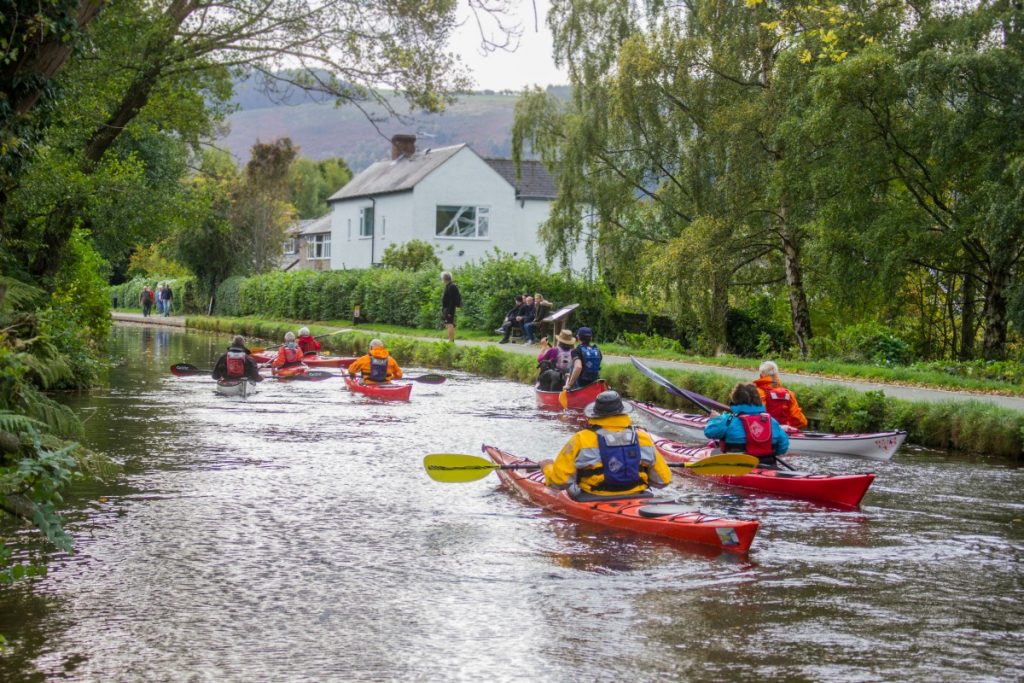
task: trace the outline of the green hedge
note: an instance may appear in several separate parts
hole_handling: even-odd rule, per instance
[[[181,278],[137,277],[122,284],[110,286],[109,293],[112,302],[117,298],[117,308],[141,309],[140,296],[144,286],[148,285],[155,291],[160,284],[166,283],[171,286],[173,297],[173,314],[206,312],[208,304],[205,294],[201,291],[194,277],[189,276]]]
[[[860,392],[836,386],[797,386],[801,404],[806,414],[818,418],[818,428],[833,432],[869,432],[900,428],[908,432],[908,442],[928,447],[1019,458],[1024,454],[1024,414],[983,403],[941,403],[913,402],[885,397],[882,392]],[[494,346],[465,347],[441,342],[426,342],[398,336],[386,336],[386,344],[401,364],[460,369],[482,375],[532,383],[537,375],[533,356],[505,352]],[[612,386],[629,397],[693,411],[693,405],[672,396],[627,364],[606,365],[603,374]],[[187,322],[189,327],[230,334],[238,333],[277,341],[289,330],[294,331],[294,324],[240,319],[190,317]],[[725,402],[736,380],[719,374],[659,370],[677,385]],[[325,348],[338,354],[353,355],[365,353],[370,339],[369,334],[352,332],[323,338]],[[313,335],[328,332],[330,328],[310,325]]]

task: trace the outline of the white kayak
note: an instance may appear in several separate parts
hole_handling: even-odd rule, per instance
[[[790,444],[789,453],[811,455],[852,455],[880,461],[889,461],[907,437],[907,432],[900,430],[866,434],[838,434],[802,431],[789,433]],[[659,420],[670,425],[673,431],[693,444],[705,444],[708,440],[704,433],[704,429],[710,418],[704,415],[690,414],[637,401],[631,401],[632,405],[643,415]]]
[[[250,386],[250,381],[244,379],[228,379],[218,380],[215,389],[218,394],[229,396],[236,396],[244,398],[254,391],[254,387]]]

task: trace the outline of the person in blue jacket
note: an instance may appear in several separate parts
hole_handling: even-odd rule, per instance
[[[778,467],[776,456],[785,454],[789,447],[789,438],[777,421],[769,415],[761,401],[757,387],[753,384],[739,383],[733,389],[730,395],[730,411],[725,413],[712,412],[712,418],[704,429],[705,436],[719,442],[723,452],[743,452],[760,457],[762,467]]]

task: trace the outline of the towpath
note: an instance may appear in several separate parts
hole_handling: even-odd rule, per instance
[[[884,391],[887,396],[912,401],[964,403],[972,401],[1024,412],[1024,397],[1015,397],[918,387],[826,377],[806,374],[782,373],[781,377],[784,384],[793,386],[826,384],[840,386],[862,392],[873,391]],[[750,380],[753,376],[750,370],[736,368],[657,359],[643,359],[645,364],[653,368],[674,369],[690,372],[714,373],[736,378]],[[153,316],[146,318],[136,313],[112,313],[116,321],[185,327],[185,318],[180,316]],[[513,343],[499,346],[504,351],[535,356],[539,347]],[[456,344],[463,346],[497,346],[497,341],[456,340]],[[629,357],[605,355],[605,362],[611,364],[629,363]],[[341,330],[374,333],[373,329],[361,326],[357,328],[336,328]],[[440,341],[435,337],[424,337],[413,335],[402,335],[425,341]]]

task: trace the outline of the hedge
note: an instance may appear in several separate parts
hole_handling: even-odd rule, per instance
[[[149,285],[155,292],[158,286],[165,283],[171,287],[173,296],[173,310],[175,314],[206,312],[208,303],[205,296],[201,291],[194,277],[189,276],[181,278],[137,277],[122,284],[110,286],[109,291],[112,303],[116,300],[115,308],[128,308],[141,310],[140,296],[144,286]]]
[[[886,397],[882,392],[859,392],[839,386],[814,385],[799,387],[800,402],[806,414],[817,418],[818,428],[833,432],[870,432],[901,428],[908,432],[908,442],[927,447],[1018,458],[1024,455],[1024,414],[981,402],[955,403],[913,402]],[[537,375],[533,356],[505,352],[493,346],[460,346],[442,342],[428,342],[390,335],[385,338],[390,350],[401,363],[428,367],[455,368],[482,375],[532,383]],[[628,364],[606,365],[603,374],[612,386],[628,397],[692,411],[693,406],[668,394]],[[228,334],[242,334],[278,341],[295,324],[242,319],[191,317],[186,321],[189,327]],[[668,370],[658,370],[677,385],[724,402],[736,380],[722,375]],[[369,333],[347,332],[322,339],[327,350],[346,355],[364,354],[370,340]],[[311,324],[313,335],[333,330]]]

